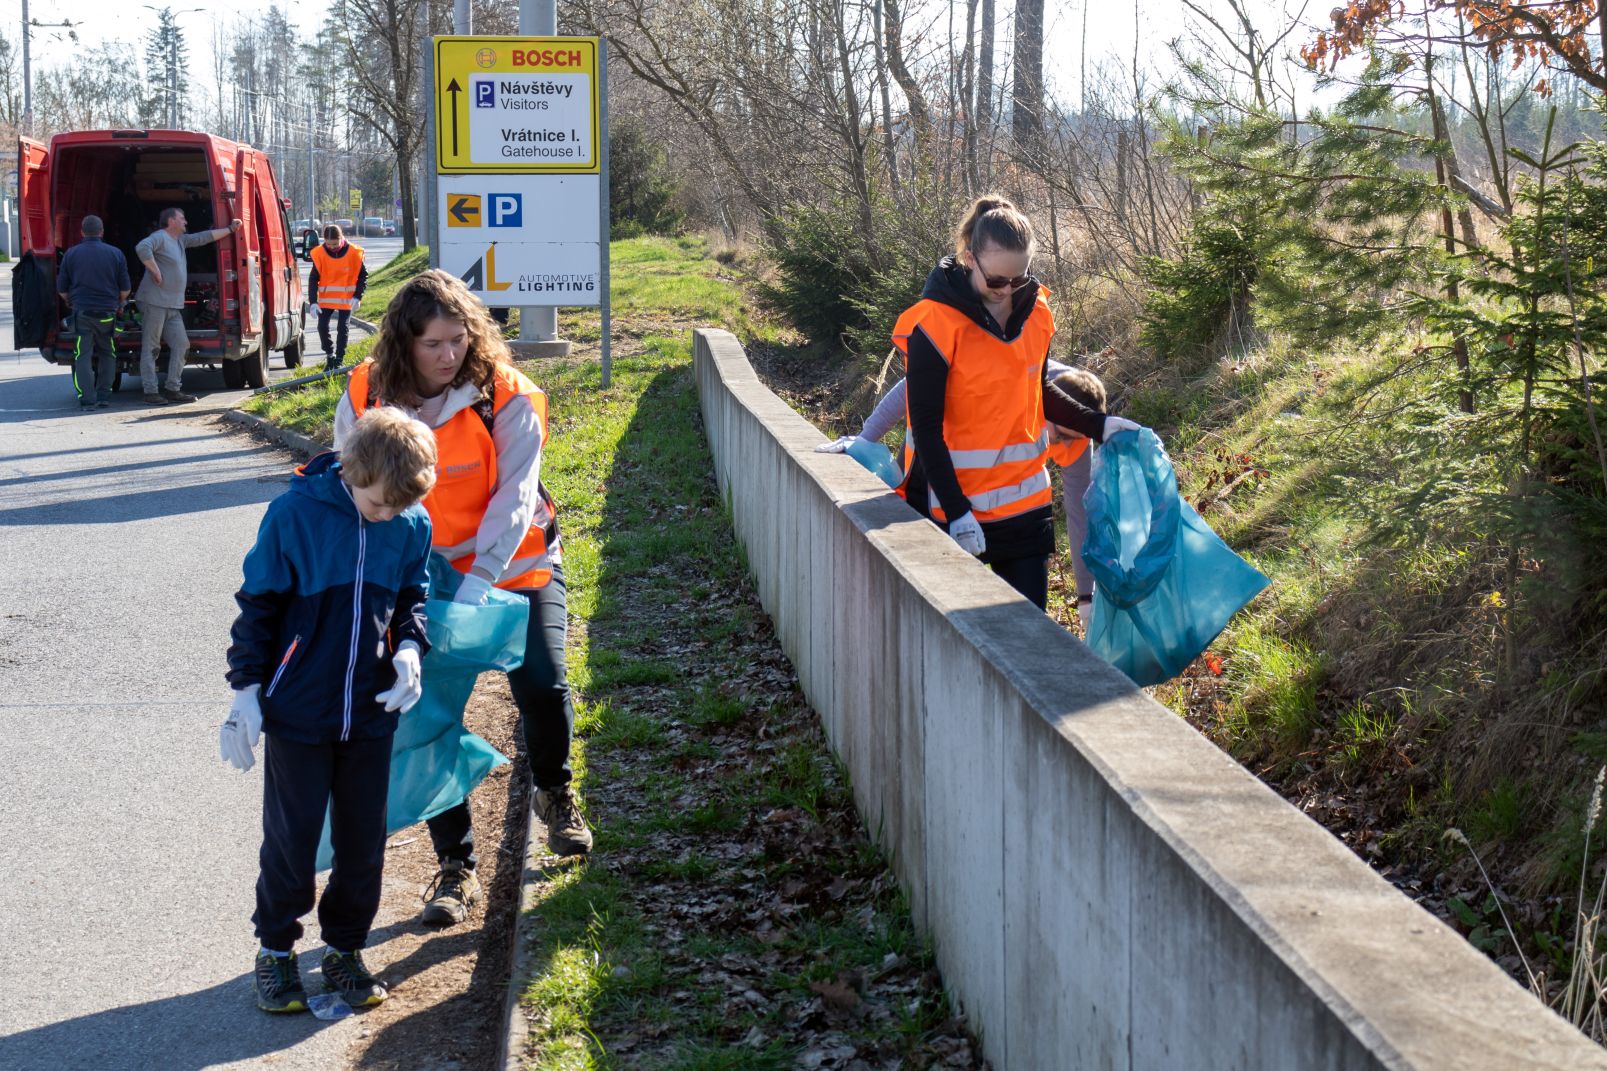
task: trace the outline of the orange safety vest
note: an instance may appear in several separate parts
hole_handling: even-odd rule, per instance
[[[434,431],[438,451],[437,482],[423,502],[433,524],[432,546],[460,572],[466,573],[474,566],[476,536],[497,482],[497,457],[490,429],[496,413],[517,395],[528,396],[537,416],[544,443],[547,432],[547,396],[519,371],[507,365],[497,364],[492,399],[460,411]],[[559,547],[555,505],[544,486],[538,488],[542,504],[505,571],[511,575],[497,581],[495,586],[512,590],[544,587],[552,578],[552,565]],[[348,396],[355,414],[360,417],[369,404],[385,404],[372,396],[370,383],[373,362],[371,358],[354,367],[349,377]]]
[[[1069,442],[1054,442],[1049,444],[1047,452],[1048,459],[1054,461],[1057,466],[1063,469],[1069,467],[1081,457],[1087,450],[1090,441],[1085,438],[1080,438]]]
[[[332,256],[322,244],[315,247],[311,256],[319,275],[316,302],[321,308],[351,310],[355,308],[356,289],[363,263],[363,251],[360,247],[347,243],[348,252],[338,258]]]
[[[895,325],[892,341],[908,360],[908,339],[919,326],[949,365],[943,434],[961,488],[979,522],[1001,521],[1051,504],[1050,482],[1044,464],[1049,445],[1044,423],[1041,373],[1056,328],[1046,299],[1047,289],[1040,287],[1034,308],[1018,336],[1009,343],[991,334],[958,308],[926,298],[904,312]],[[936,494],[929,489],[929,512],[938,521],[948,521]],[[906,473],[914,448],[906,445]]]

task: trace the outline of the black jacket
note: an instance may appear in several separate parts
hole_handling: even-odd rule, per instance
[[[81,242],[66,251],[61,260],[56,279],[57,291],[65,294],[73,312],[115,313],[123,304],[123,297],[132,289],[126,256],[120,250],[97,237],[83,237]]]
[[[925,515],[928,485],[934,491],[948,518],[959,518],[972,509],[960,486],[943,437],[949,365],[920,327],[915,328],[907,343],[907,383],[910,430],[915,447],[907,493],[909,503]],[[1003,326],[997,323],[971,285],[967,270],[950,255],[939,262],[929,275],[921,297],[956,308],[988,332],[1007,342],[1019,336],[1036,303],[1040,284],[1034,279],[1013,294],[1011,316]],[[988,549],[982,558],[985,563],[1053,553],[1054,545],[1052,510],[1046,506],[1011,518],[982,525]],[[1048,351],[1039,356],[1046,420],[1071,428],[1097,442],[1102,441],[1104,417],[1053,386],[1047,369]]]

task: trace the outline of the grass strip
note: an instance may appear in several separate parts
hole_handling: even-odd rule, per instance
[[[949,1012],[929,951],[913,928],[906,902],[858,819],[847,784],[753,593],[717,491],[702,430],[687,333],[632,335],[632,315],[645,325],[700,319],[762,333],[748,317],[742,293],[696,245],[647,240],[616,247],[615,285],[643,302],[627,312],[611,389],[601,392],[594,362],[526,365],[551,398],[554,435],[543,475],[561,506],[572,615],[571,681],[577,691],[580,779],[598,843],[591,861],[552,866],[527,926],[540,968],[523,998],[532,1029],[528,1068],[745,1069],[868,1066],[981,1066],[962,1022]]]

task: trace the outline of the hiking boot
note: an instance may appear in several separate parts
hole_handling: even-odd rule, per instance
[[[461,922],[467,917],[469,910],[480,898],[481,886],[473,869],[449,860],[443,863],[422,898],[427,902],[421,917],[424,923],[434,925],[448,925]]]
[[[536,812],[548,832],[548,848],[556,855],[569,856],[589,853],[593,843],[592,834],[579,811],[577,797],[568,785],[547,789],[538,789],[536,796]]]
[[[373,976],[362,962],[360,950],[342,954],[332,949],[326,951],[322,959],[322,968],[326,987],[329,991],[337,993],[353,1008],[374,1006],[383,1002],[388,996],[387,988]]]
[[[145,404],[159,406],[167,405],[168,401],[163,395],[158,393],[147,392],[143,394],[142,399]]]
[[[185,393],[180,390],[164,387],[161,391],[161,396],[167,401],[171,403],[185,403],[194,402],[198,399],[195,396]]]
[[[300,977],[297,956],[293,951],[286,957],[276,957],[260,949],[255,962],[255,988],[259,1008],[269,1013],[285,1013],[306,1011],[308,1007],[308,998]]]

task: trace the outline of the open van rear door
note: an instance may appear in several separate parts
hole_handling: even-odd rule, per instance
[[[12,272],[14,331],[14,345],[20,348],[44,345],[58,312],[58,300],[55,290],[55,251],[50,208],[50,155],[46,145],[28,138],[18,138],[18,180],[20,257]]]
[[[18,156],[18,189],[21,248],[43,255],[54,257],[55,251],[50,205],[50,156],[48,147],[43,143],[23,136],[19,139]]]

